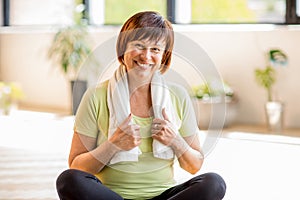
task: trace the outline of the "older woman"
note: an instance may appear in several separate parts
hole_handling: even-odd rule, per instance
[[[69,157],[69,169],[63,172],[57,179],[57,191],[61,199],[101,199],[105,200],[116,199],[180,199],[185,200],[200,199],[215,200],[223,198],[226,186],[222,178],[213,172],[199,175],[184,183],[176,185],[173,174],[173,165],[176,157],[181,168],[193,174],[199,171],[203,162],[203,158],[197,133],[198,129],[192,105],[187,92],[179,85],[164,82],[163,74],[170,66],[172,52],[174,41],[174,35],[171,23],[155,12],[139,12],[127,20],[120,31],[117,43],[117,53],[120,66],[109,80],[103,82],[94,88],[90,88],[84,96],[76,115],[73,140]]]

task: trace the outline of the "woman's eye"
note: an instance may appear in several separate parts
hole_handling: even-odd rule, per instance
[[[139,43],[135,44],[135,47],[142,50],[143,48],[144,50],[144,46],[141,44],[137,44]]]
[[[160,50],[162,49],[156,47],[152,48],[152,50],[154,53],[158,53],[162,51]]]

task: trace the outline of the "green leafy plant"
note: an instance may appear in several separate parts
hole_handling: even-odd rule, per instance
[[[86,26],[82,25],[73,25],[71,26],[65,27],[59,30],[55,35],[51,46],[48,53],[49,58],[53,58],[54,60],[60,64],[62,71],[66,74],[69,79],[74,79],[83,62],[87,58],[91,51],[90,43],[89,39],[89,35],[87,31]]]
[[[257,83],[265,89],[266,89],[267,93],[267,100],[269,101],[273,101],[274,99],[272,93],[272,88],[276,81],[276,72],[274,67],[279,66],[285,66],[287,63],[287,57],[285,53],[278,49],[272,49],[268,51],[267,56],[267,60],[268,64],[267,65],[264,69],[255,69],[255,76]]]
[[[227,99],[232,99],[234,96],[234,92],[232,88],[226,83],[223,83],[223,88],[221,89],[215,89],[212,85],[205,82],[192,88],[193,90],[194,96],[199,99],[206,100],[217,97],[219,97],[224,94]]]

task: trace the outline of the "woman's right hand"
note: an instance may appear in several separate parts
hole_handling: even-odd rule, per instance
[[[132,116],[130,113],[129,115],[121,124],[114,133],[108,141],[115,145],[121,150],[123,150],[127,151],[132,149],[135,147],[140,145],[141,141],[140,130],[140,126],[135,124],[131,124]]]

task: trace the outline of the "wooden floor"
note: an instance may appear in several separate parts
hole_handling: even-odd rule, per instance
[[[55,182],[57,177],[63,170],[67,169],[67,157],[71,140],[73,121],[73,116],[58,116],[55,114],[23,111],[19,111],[9,116],[0,116],[0,200],[54,200],[58,199],[55,187]]]
[[[72,132],[72,128],[74,120],[73,116],[59,116],[48,113],[34,113],[25,111],[16,113],[9,117],[0,116],[0,200],[51,200],[58,199],[55,188],[55,181],[60,172],[67,168],[67,157],[71,141]],[[223,176],[227,184],[227,192],[224,200],[296,200],[300,199],[299,181],[300,179],[300,137],[293,137],[285,135],[276,135],[240,132],[231,129],[227,129],[220,139],[219,138],[213,150],[208,154],[202,169],[199,173],[209,172],[212,171],[218,173]],[[186,180],[192,176],[176,168],[176,179],[181,182]]]
[[[52,154],[40,153],[30,150],[26,150],[16,149],[4,147],[0,147],[0,199],[7,200],[26,199],[47,200],[54,199],[58,199],[55,190],[55,181],[58,173],[67,168],[65,156],[57,154]]]

